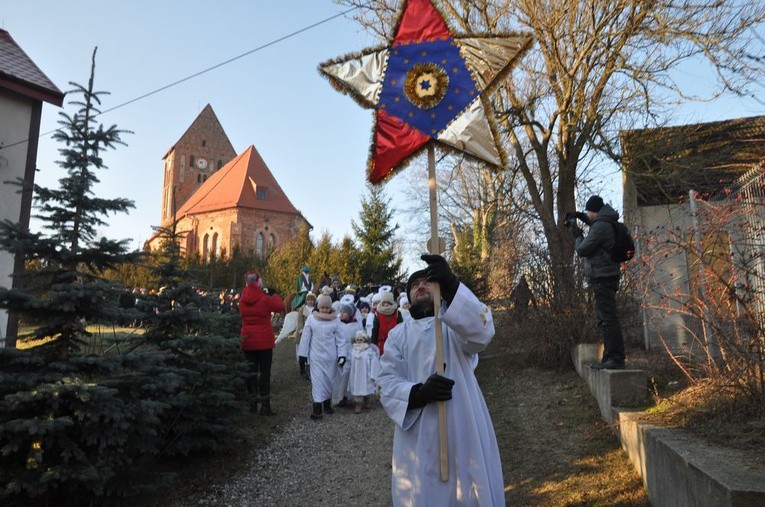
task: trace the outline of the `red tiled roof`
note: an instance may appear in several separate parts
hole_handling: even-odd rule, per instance
[[[242,153],[211,175],[177,212],[176,218],[207,212],[235,208],[246,208],[294,214],[300,214],[287,197],[255,148],[252,144]],[[261,191],[263,199],[258,199],[258,191]]]
[[[47,77],[18,45],[7,31],[0,29],[0,87],[8,89],[34,99],[45,101],[58,106],[63,105],[64,93]]]

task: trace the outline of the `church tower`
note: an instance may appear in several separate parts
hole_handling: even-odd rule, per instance
[[[161,224],[165,228],[171,224],[174,212],[180,209],[201,185],[213,174],[238,155],[237,154],[209,103],[201,112],[181,137],[167,152],[163,157],[164,167],[164,179],[162,195]]]

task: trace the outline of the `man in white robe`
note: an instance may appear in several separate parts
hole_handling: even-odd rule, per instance
[[[477,354],[489,344],[495,332],[491,312],[467,287],[459,282],[442,256],[423,255],[429,267],[413,274],[407,284],[411,317],[390,331],[381,360],[380,385],[382,405],[395,424],[392,467],[392,497],[394,506],[444,506],[451,505],[500,506],[505,504],[502,470],[498,446],[490,417],[474,372],[478,359]],[[443,329],[445,376],[436,376],[432,281],[440,283],[444,302],[441,315]],[[448,442],[448,482],[440,481],[438,402],[445,399]]]

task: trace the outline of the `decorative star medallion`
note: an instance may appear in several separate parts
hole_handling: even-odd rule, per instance
[[[337,89],[354,97],[362,106],[375,109],[375,123],[369,161],[368,180],[373,183],[379,183],[401,168],[432,140],[499,168],[504,166],[505,156],[500,143],[487,97],[508,73],[511,67],[530,46],[532,39],[528,34],[486,35],[466,35],[455,37],[442,16],[429,0],[404,0],[393,40],[389,46],[370,49],[320,64],[319,70]]]

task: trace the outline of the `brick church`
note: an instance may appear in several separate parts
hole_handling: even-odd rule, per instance
[[[298,234],[304,226],[310,229],[310,224],[292,204],[257,151],[252,144],[238,156],[209,103],[181,137],[164,155],[164,179],[162,195],[161,222],[162,228],[170,228],[176,219],[176,230],[182,238],[182,250],[189,256],[195,252],[204,260],[230,254],[237,247],[243,252],[261,255],[288,242]],[[148,248],[155,250],[161,246],[156,234],[146,242]]]

